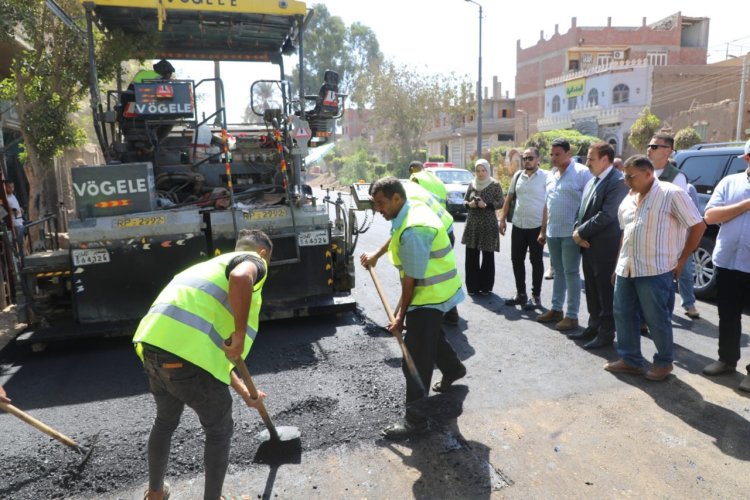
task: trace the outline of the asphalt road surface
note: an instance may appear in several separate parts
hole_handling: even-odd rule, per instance
[[[617,357],[613,347],[592,353],[549,327],[533,321],[537,314],[502,305],[514,292],[508,236],[501,239],[494,295],[469,299],[459,306],[461,324],[445,331],[469,371],[448,393],[433,395],[421,406],[430,415],[431,432],[397,444],[380,439],[380,431],[403,413],[404,383],[397,344],[382,328],[388,321],[367,272],[357,266],[357,313],[264,324],[247,362],[258,386],[269,394],[266,404],[276,425],[298,426],[303,438],[282,448],[259,444],[254,436],[264,428],[261,419],[235,396],[234,414],[235,429],[224,496],[235,498],[508,498],[553,497],[745,498],[750,488],[747,463],[750,458],[750,398],[736,389],[743,373],[707,379],[699,371],[716,356],[718,320],[714,304],[698,303],[703,318],[693,321],[678,312],[674,317],[676,352],[675,372],[661,384],[628,375],[615,376],[601,369],[604,363]],[[127,338],[52,345],[37,353],[11,346],[0,352],[0,378],[17,406],[86,446],[100,434],[89,461],[79,469],[80,456],[9,415],[0,414],[0,498],[141,499],[147,482],[146,441],[155,410],[146,378]],[[202,498],[202,431],[194,414],[187,409],[173,441],[167,477],[176,499]],[[374,249],[387,239],[388,225],[379,215],[368,232],[360,236],[357,253]],[[394,306],[399,294],[396,272],[384,258],[376,268]],[[456,223],[458,267],[463,268],[462,222]],[[552,282],[543,282],[543,303],[548,307]],[[746,334],[740,367],[750,362]],[[644,356],[653,355],[652,341],[643,339]],[[585,301],[582,297],[581,323],[586,324]]]

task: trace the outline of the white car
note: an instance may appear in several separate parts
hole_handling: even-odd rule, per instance
[[[426,169],[435,174],[445,185],[447,192],[447,207],[449,212],[453,215],[464,215],[468,212],[464,202],[464,198],[469,185],[475,176],[466,169],[457,167],[430,167]]]

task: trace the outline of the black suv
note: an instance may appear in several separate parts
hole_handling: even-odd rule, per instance
[[[677,152],[674,157],[677,167],[686,175],[688,182],[694,185],[697,191],[699,200],[699,209],[702,214],[718,182],[725,176],[741,172],[747,169],[748,165],[740,156],[744,153],[742,143],[720,143],[716,144],[702,144],[694,146],[690,149]],[[699,298],[712,298],[716,293],[715,272],[713,263],[711,258],[719,226],[711,225],[706,230],[694,255],[695,263],[695,295]]]

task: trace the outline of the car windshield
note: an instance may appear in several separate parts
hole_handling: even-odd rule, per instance
[[[473,175],[469,171],[461,169],[450,170],[439,170],[434,173],[446,184],[469,184],[473,179]]]

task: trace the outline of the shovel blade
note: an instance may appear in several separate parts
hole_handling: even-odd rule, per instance
[[[289,426],[283,426],[279,427],[275,427],[277,438],[271,435],[268,429],[265,430],[259,433],[257,437],[261,442],[265,442],[274,440],[283,441],[281,442],[295,440],[300,438],[301,434],[297,427]]]

